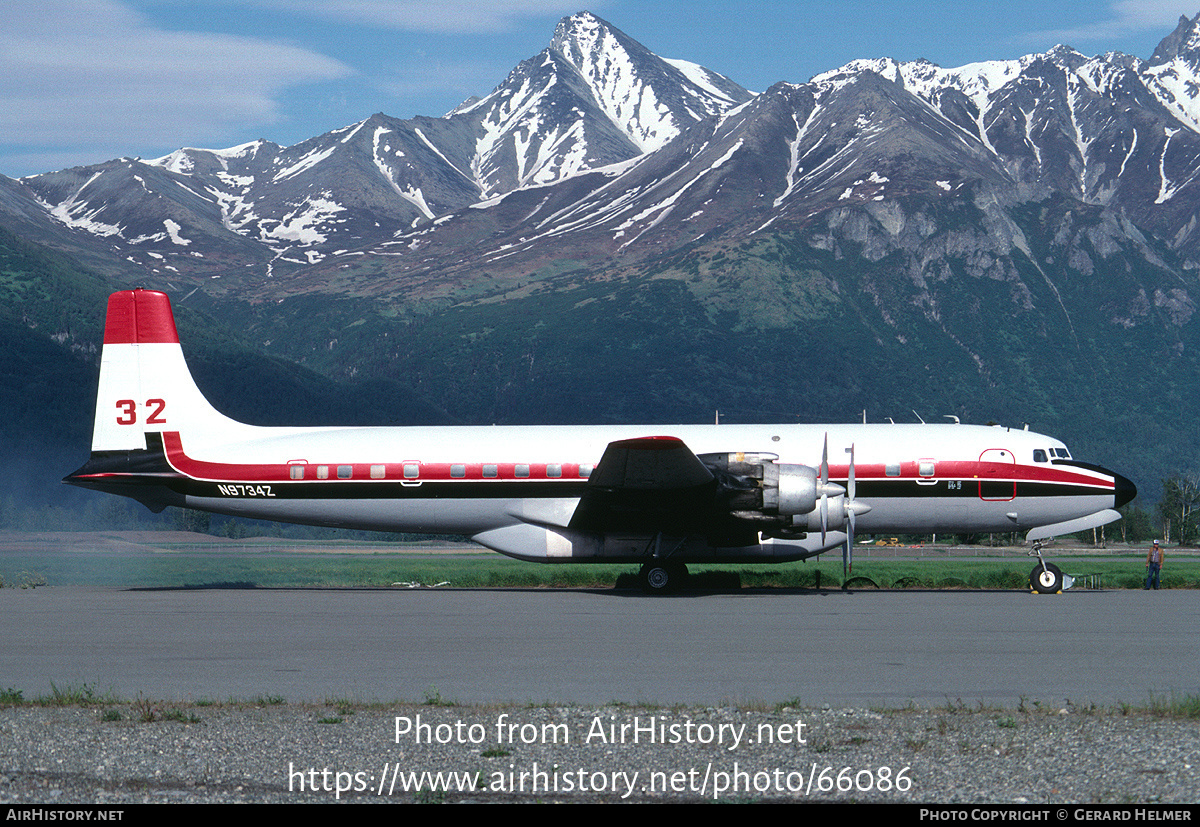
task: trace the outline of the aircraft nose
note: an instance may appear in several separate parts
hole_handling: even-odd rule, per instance
[[[1115,486],[1114,497],[1114,508],[1119,508],[1131,501],[1137,496],[1137,488],[1133,482],[1121,475],[1112,472],[1108,472],[1113,477]]]

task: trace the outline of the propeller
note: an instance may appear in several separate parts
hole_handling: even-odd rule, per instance
[[[855,475],[854,444],[849,448],[850,458],[847,485],[847,497],[845,503],[847,526],[847,534],[844,557],[844,566],[843,589],[852,571],[852,554],[855,537],[856,505],[854,501],[856,489]]]
[[[828,459],[828,437],[827,432],[825,435],[820,469],[819,488],[821,492],[820,506],[821,536],[822,545],[825,544],[828,525],[828,496],[827,492],[829,476]]]
[[[826,433],[824,441],[817,489],[820,494],[819,508],[822,546],[826,542],[829,526],[829,497],[840,497],[846,493],[846,489],[835,483],[830,483],[829,478],[828,447],[828,434]]]
[[[855,539],[857,516],[871,511],[870,505],[856,501],[855,445],[853,443],[849,449],[850,459],[848,474],[845,507],[847,534],[844,556],[844,578],[847,579],[852,571],[852,552]]]

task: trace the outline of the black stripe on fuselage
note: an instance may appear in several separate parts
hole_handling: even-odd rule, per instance
[[[415,500],[456,499],[579,498],[589,489],[586,481],[538,481],[516,480],[474,481],[424,481],[416,485],[392,481],[330,481],[261,483],[237,481],[225,482],[203,481],[180,476],[172,478],[149,476],[137,480],[144,483],[165,485],[175,492],[195,496],[217,498],[263,498],[306,500],[324,499],[369,500],[382,499]],[[1100,496],[1113,494],[1110,489],[1073,484],[1038,482],[984,482],[982,489],[978,480],[940,480],[930,484],[919,484],[911,480],[863,481],[857,483],[856,498],[865,502],[895,499],[978,499],[997,501],[1022,498]]]
[[[856,482],[855,498],[861,500],[901,498],[927,498],[931,499],[956,498],[981,499],[992,501],[1028,497],[1092,496],[1112,494],[1112,490],[1101,485],[1093,486],[1056,482],[1034,481],[981,481],[977,479],[954,480],[946,479],[918,483],[910,480],[868,480]],[[844,481],[834,481],[844,485]]]

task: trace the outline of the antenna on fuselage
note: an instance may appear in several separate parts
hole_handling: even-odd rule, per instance
[[[922,424],[927,424],[915,410],[915,409],[911,410],[921,423]]]
[[[956,425],[961,424],[958,416],[954,415],[944,415],[944,418],[952,419]]]

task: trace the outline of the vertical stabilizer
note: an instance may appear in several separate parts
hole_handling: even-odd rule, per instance
[[[194,383],[181,349],[169,299],[165,293],[140,289],[114,293],[109,297],[92,444],[92,453],[146,449],[146,434],[168,431],[189,432],[236,424],[212,408]]]

